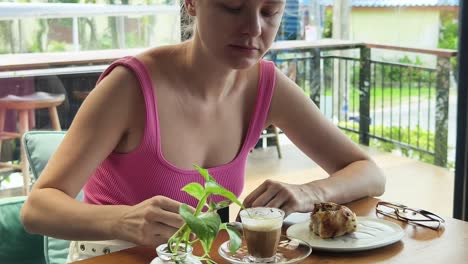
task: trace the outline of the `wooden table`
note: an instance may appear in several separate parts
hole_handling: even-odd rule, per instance
[[[402,240],[394,244],[381,248],[367,251],[352,253],[330,253],[314,251],[303,263],[309,264],[332,263],[357,263],[361,264],[370,263],[468,263],[468,252],[466,247],[468,244],[468,222],[464,222],[456,219],[446,219],[445,228],[440,231],[434,231],[430,229],[408,225],[393,219],[387,218],[387,219],[401,225],[405,232],[405,236]],[[152,259],[156,257],[155,249],[144,247],[136,247],[103,256],[96,257],[74,263],[79,264],[112,264],[116,263],[123,264],[148,264]],[[368,198],[353,202],[347,205],[359,216],[367,216],[376,217],[374,208],[378,200],[373,198]],[[221,263],[228,263],[217,254],[217,247],[228,238],[225,233],[221,233],[214,243],[211,255],[216,262]],[[201,253],[201,248],[197,247],[194,251],[196,255]]]

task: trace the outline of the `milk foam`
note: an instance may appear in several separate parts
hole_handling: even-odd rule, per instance
[[[277,219],[271,220],[273,219],[264,220],[252,219],[252,221],[244,220],[243,221],[243,228],[254,231],[259,231],[264,232],[273,230],[281,228],[283,221],[278,221]]]
[[[265,232],[281,228],[283,221],[284,217],[284,213],[281,209],[262,207],[258,207],[256,208],[249,208],[240,212],[241,220],[244,227],[249,230],[256,231],[261,231]]]

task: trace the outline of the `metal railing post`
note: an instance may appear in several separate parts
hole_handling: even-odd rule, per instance
[[[437,67],[436,96],[436,117],[434,145],[435,147],[435,156],[434,163],[435,165],[445,167],[447,164],[448,146],[448,125],[449,103],[450,73],[450,57],[443,57],[439,56],[437,59]]]
[[[360,144],[368,146],[369,144],[369,137],[370,115],[370,89],[371,67],[371,49],[367,47],[360,47],[360,54],[359,91],[359,140]]]
[[[310,72],[311,70],[310,79],[311,77],[310,84],[310,98],[320,109],[320,103],[321,97],[320,99],[321,91],[321,54],[320,49],[313,49],[310,51],[313,58],[311,62],[311,67]]]

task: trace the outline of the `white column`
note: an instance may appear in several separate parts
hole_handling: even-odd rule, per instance
[[[333,102],[333,119],[339,121],[338,118],[346,122],[345,117],[350,114],[351,109],[349,107],[349,89],[346,93],[346,85],[350,89],[349,84],[351,74],[349,64],[348,67],[348,71],[346,71],[346,61],[341,61],[339,62],[335,61],[334,66],[334,77],[333,95],[334,93]],[[351,6],[349,0],[334,0],[333,9],[333,20],[332,39],[349,40],[350,38],[350,18]],[[350,52],[346,50],[334,52],[338,56],[349,56]],[[342,111],[346,103],[347,105],[347,113]],[[348,76],[344,76],[346,72],[348,72]],[[348,82],[345,81],[347,78]]]
[[[76,51],[76,52],[80,50],[79,39],[79,34],[78,21],[78,17],[74,16],[76,17],[73,17],[73,41],[74,51]]]

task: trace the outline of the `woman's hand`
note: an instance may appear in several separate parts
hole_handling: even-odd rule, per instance
[[[163,196],[156,196],[130,207],[122,213],[120,217],[112,228],[115,238],[132,242],[136,244],[155,247],[156,246],[167,242],[168,240],[185,222],[179,214],[179,208],[181,203]]]
[[[313,210],[314,203],[321,202],[319,189],[311,183],[299,185],[283,183],[270,180],[267,180],[249,194],[244,201],[244,207],[259,207],[263,206],[268,207],[273,207],[282,209],[288,215],[294,212],[309,212]]]

